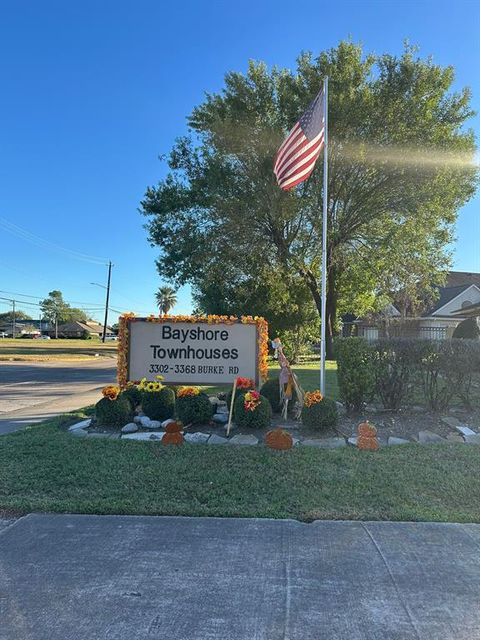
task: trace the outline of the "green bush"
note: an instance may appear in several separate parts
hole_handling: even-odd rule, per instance
[[[174,417],[175,411],[175,395],[172,389],[163,386],[159,391],[144,391],[142,394],[142,408],[144,412],[150,419],[162,421]]]
[[[142,392],[134,385],[130,385],[132,386],[128,386],[123,390],[121,395],[126,398],[127,398],[130,403],[133,410],[134,410],[141,404],[142,400]]]
[[[212,417],[214,408],[206,393],[201,392],[201,393],[195,396],[190,396],[178,397],[176,401],[176,410],[178,419],[185,425],[189,424],[208,423]]]
[[[269,400],[265,397],[261,395],[260,398],[260,404],[252,411],[246,410],[244,406],[244,393],[236,399],[234,406],[234,418],[235,422],[240,428],[247,427],[262,429],[263,428],[269,428],[271,425],[271,421],[272,409]]]
[[[418,364],[422,381],[425,400],[428,408],[434,411],[445,411],[451,404],[454,397],[458,396],[466,406],[471,406],[471,390],[473,373],[478,370],[480,359],[480,342],[476,340],[452,340],[435,341],[423,340],[419,341],[420,355]]]
[[[107,398],[102,398],[95,406],[95,414],[99,425],[104,426],[121,428],[131,420],[132,416],[132,410],[131,405],[127,398],[120,394],[114,401]]]
[[[260,389],[260,393],[268,399],[271,405],[272,409],[274,413],[280,413],[281,411],[280,391],[279,382],[279,377],[268,379]],[[292,398],[289,402],[289,409],[294,407],[297,398],[295,390],[293,389]]]
[[[453,333],[453,338],[470,339],[480,339],[480,332],[479,319],[476,317],[471,317],[462,321],[455,329]]]
[[[362,338],[340,338],[335,341],[335,351],[337,359],[337,372],[340,395],[345,404],[346,409],[348,413],[357,413],[361,411],[365,403],[370,401],[373,397],[375,389],[374,362],[372,347]]]
[[[406,338],[394,338],[390,339],[380,339],[372,345],[374,367],[375,389],[385,408],[397,412],[401,406],[413,398],[411,391],[415,374],[418,368],[419,356],[421,352],[421,340]]]
[[[303,424],[311,429],[322,430],[334,427],[337,423],[338,419],[338,411],[335,401],[324,397],[321,402],[313,404],[309,407],[303,406],[301,415]]]

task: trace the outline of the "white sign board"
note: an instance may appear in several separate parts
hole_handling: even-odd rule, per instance
[[[253,324],[234,323],[230,324],[209,324],[205,322],[151,322],[140,318],[129,324],[128,371],[128,380],[135,381],[143,379],[154,380],[156,375],[163,375],[165,383],[188,385],[193,384],[231,384],[238,376],[252,378],[258,383],[258,345],[257,326]]]

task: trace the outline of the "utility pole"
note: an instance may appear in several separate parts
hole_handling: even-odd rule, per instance
[[[16,317],[15,300],[12,300],[12,335],[14,339],[16,336]]]
[[[110,292],[111,275],[112,263],[113,262],[109,261],[108,268],[108,274],[106,292],[106,302],[105,311],[104,324],[103,331],[102,342],[105,343],[107,327],[108,317],[109,296]]]

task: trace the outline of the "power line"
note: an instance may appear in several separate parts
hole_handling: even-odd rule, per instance
[[[45,239],[15,224],[10,222],[2,217],[0,217],[0,226],[6,231],[18,237],[44,249],[60,252],[62,254],[74,259],[93,264],[108,264],[107,260],[102,258],[89,255],[75,250],[69,249]]]

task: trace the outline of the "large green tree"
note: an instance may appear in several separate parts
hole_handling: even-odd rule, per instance
[[[147,217],[150,242],[162,249],[157,263],[162,275],[179,284],[189,282],[199,291],[209,272],[220,265],[228,275],[237,269],[248,277],[252,263],[259,262],[265,267],[279,268],[301,278],[320,314],[319,270],[322,224],[322,162],[307,181],[287,194],[277,187],[272,171],[273,156],[285,135],[317,93],[325,76],[329,76],[329,175],[327,271],[327,330],[329,354],[339,311],[355,311],[391,294],[385,284],[389,273],[412,250],[411,225],[415,225],[420,250],[418,283],[427,271],[430,281],[448,267],[447,247],[458,210],[474,193],[478,176],[473,164],[475,145],[473,133],[464,127],[472,115],[469,89],[451,92],[454,70],[420,58],[408,46],[400,57],[364,55],[361,46],[342,41],[338,47],[314,57],[306,52],[298,58],[296,70],[268,69],[264,63],[250,63],[246,74],[228,72],[222,93],[210,95],[189,116],[190,135],[177,141],[168,158],[169,174],[155,187],[149,188],[141,205]]]
[[[64,301],[61,291],[57,290],[49,292],[48,297],[40,302],[40,308],[44,318],[48,320],[52,323],[60,324],[75,321],[86,322],[88,318],[87,314],[82,310],[77,308],[71,307],[68,303]]]

